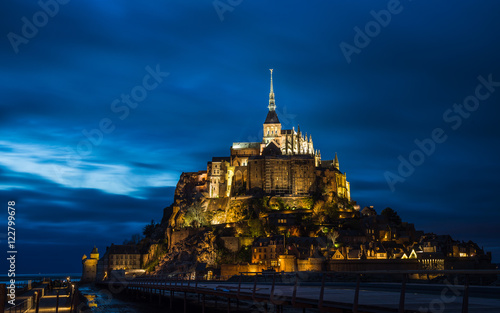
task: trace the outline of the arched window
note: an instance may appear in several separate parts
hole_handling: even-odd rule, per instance
[[[242,172],[238,170],[235,175],[235,180],[237,185],[241,185],[243,183],[242,179],[243,177]]]

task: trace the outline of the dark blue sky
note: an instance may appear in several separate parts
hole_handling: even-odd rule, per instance
[[[108,244],[119,243],[137,233],[152,219],[161,220],[162,209],[172,203],[173,189],[181,172],[203,170],[211,157],[228,155],[232,141],[260,141],[262,123],[266,117],[269,86],[269,68],[273,68],[277,110],[285,129],[298,126],[313,137],[315,148],[321,149],[323,159],[331,159],[337,151],[341,167],[351,183],[352,196],[361,206],[374,205],[378,212],[389,206],[421,230],[450,235],[459,240],[473,240],[493,253],[495,261],[500,261],[498,191],[500,187],[500,123],[500,66],[499,57],[500,3],[493,1],[407,1],[261,1],[149,1],[142,3],[135,1],[47,1],[46,12],[34,2],[7,0],[0,3],[0,65],[0,198],[5,208],[9,199],[17,202],[18,273],[81,271],[80,256],[89,253],[95,243],[102,252]],[[447,139],[422,158],[415,141],[430,138],[434,129],[440,128]],[[408,161],[410,155],[420,164],[411,172],[397,172],[401,156]],[[388,171],[405,179],[391,189],[386,178]]]

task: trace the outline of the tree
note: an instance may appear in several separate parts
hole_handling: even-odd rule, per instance
[[[339,211],[338,204],[334,203],[328,203],[325,207],[326,214],[330,219],[331,220],[335,220],[339,219],[340,214]]]
[[[127,240],[126,240],[122,243],[125,245],[134,245],[139,243],[141,239],[140,236],[140,234],[136,234],[132,235],[131,239]],[[149,226],[148,224],[146,227]]]
[[[250,219],[249,221],[248,219],[248,224],[251,236],[254,237],[260,237],[264,235],[264,228],[260,220],[258,219]]]
[[[332,241],[332,245],[335,246],[337,238],[341,235],[336,231],[332,231],[334,232],[331,232],[327,234],[327,238]]]
[[[278,209],[280,210],[284,210],[286,207],[286,206],[282,198],[281,197],[277,197],[276,200],[278,205]]]
[[[239,263],[251,263],[251,261],[252,251],[251,246],[242,246],[236,253],[236,261]]]
[[[268,203],[269,199],[268,197],[256,197],[258,198],[253,198],[250,202],[249,208],[247,212],[248,212],[247,218],[254,218],[259,217],[262,213],[266,213],[269,209]]]
[[[288,236],[296,237],[300,237],[301,233],[301,228],[297,225],[292,225],[288,230]]]
[[[143,235],[147,238],[151,238],[153,235],[157,227],[159,227],[159,224],[155,224],[153,219],[152,221],[151,219],[151,223],[147,225],[143,228]]]
[[[396,211],[389,207],[388,207],[382,211],[381,214],[382,216],[386,217],[389,223],[389,224],[394,225],[396,226],[401,225],[402,221]]]
[[[209,222],[208,214],[205,211],[205,207],[206,207],[203,202],[199,202],[188,208],[187,212],[184,217],[184,221],[186,226],[193,226],[198,227],[200,226],[207,225]]]
[[[324,207],[325,203],[323,200],[318,200],[314,203],[313,208],[313,213],[317,213],[322,212],[324,211]]]

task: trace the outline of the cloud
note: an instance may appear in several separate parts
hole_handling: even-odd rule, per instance
[[[274,86],[278,110],[294,116],[285,128],[298,127],[311,134],[324,159],[332,159],[338,151],[341,165],[352,185],[352,196],[362,205],[375,204],[378,211],[390,205],[405,219],[428,231],[446,232],[487,242],[493,236],[491,222],[496,219],[494,191],[498,189],[500,141],[496,118],[500,113],[496,92],[457,130],[449,132],[449,139],[391,193],[384,178],[384,171],[397,171],[399,155],[407,156],[415,147],[414,140],[426,138],[435,127],[446,127],[442,113],[474,92],[478,76],[492,73],[495,80],[500,80],[500,45],[495,38],[500,22],[495,14],[500,8],[498,3],[459,3],[449,4],[401,1],[404,8],[348,65],[338,46],[343,41],[353,43],[355,26],[362,27],[373,18],[369,11],[385,9],[386,2],[359,1],[355,3],[321,2],[309,7],[245,1],[226,14],[222,23],[211,3],[188,3],[181,1],[136,3],[72,2],[65,5],[16,55],[5,36],[0,45],[0,82],[3,96],[0,102],[0,177],[0,195],[26,203],[26,215],[20,216],[31,228],[26,228],[26,251],[59,254],[61,247],[54,238],[63,237],[66,230],[72,256],[50,257],[51,262],[79,264],[80,253],[87,253],[96,241],[101,250],[112,240],[117,244],[134,232],[140,232],[141,223],[161,219],[161,209],[171,203],[174,187],[182,172],[204,170],[211,157],[228,155],[231,142],[258,140],[267,109],[269,86],[269,68],[274,68]],[[143,81],[146,66],[156,66],[171,74],[122,120],[111,109],[111,103]],[[40,8],[37,3],[9,1],[0,3],[0,28],[3,34],[21,31],[23,15],[29,18]],[[88,155],[75,154],[81,141],[89,140],[82,132],[97,129],[102,118],[109,118],[115,127]],[[36,235],[36,227],[50,230],[41,242]],[[476,232],[465,230],[464,221],[470,222]]]
[[[112,243],[119,244],[137,233],[141,234],[143,227],[153,219],[159,223],[163,213],[163,208],[173,202],[173,187],[144,187],[134,196],[130,196],[111,194],[95,189],[75,188],[66,187],[32,174],[26,174],[20,175],[0,166],[0,181],[11,181],[12,187],[0,189],[0,198],[16,201],[16,236],[17,248],[21,257],[19,268],[26,272],[40,272],[55,271],[78,272],[81,266],[78,261],[83,253],[87,253],[96,244],[103,253],[106,246]],[[40,260],[39,264],[31,261]],[[47,256],[41,259],[41,255]]]

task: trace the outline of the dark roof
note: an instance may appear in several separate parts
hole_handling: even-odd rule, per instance
[[[288,237],[287,240],[287,245],[290,244],[294,244],[300,247],[300,246],[309,248],[311,245],[316,246],[325,247],[326,245],[326,239],[321,237]]]
[[[139,249],[136,245],[116,245],[112,244],[109,249],[109,254],[141,254],[140,250]]]
[[[304,246],[308,248],[312,245],[315,246],[325,246],[326,242],[326,238],[316,237],[286,237],[286,244],[289,245],[294,244],[298,246]],[[262,247],[270,245],[273,240],[277,245],[283,244],[283,235],[277,235],[270,237],[261,237],[255,240],[253,244],[254,247],[259,247],[262,242]]]
[[[230,162],[230,157],[212,157],[212,162],[224,162],[222,161]]]
[[[386,249],[393,248],[399,248],[403,249],[404,247],[404,245],[400,244],[395,241],[386,241],[381,243]]]
[[[271,141],[266,148],[263,149],[262,155],[267,156],[282,155],[281,149],[276,145],[274,141]]]
[[[321,160],[321,164],[320,162],[321,167],[325,167],[325,168],[329,167],[333,167],[334,163],[334,161],[332,160]]]
[[[366,207],[361,210],[361,214],[367,216],[376,216],[377,214],[374,208],[370,207]]]
[[[445,257],[445,255],[441,252],[421,252],[423,253],[418,253],[417,256],[418,259],[444,259]]]
[[[262,247],[267,246],[273,241],[276,243],[274,244],[283,244],[283,236],[281,235],[277,236],[267,237],[261,237],[255,240],[252,245],[255,247],[264,246]],[[262,242],[262,246],[261,244]]]
[[[361,250],[359,249],[351,249],[353,250],[349,250],[348,254],[349,258],[359,258],[361,253]]]
[[[280,123],[280,122],[277,115],[276,111],[272,110],[271,109],[268,113],[265,121],[264,124],[271,124]]]
[[[195,271],[198,272],[203,272],[205,271],[207,267],[207,263],[198,263],[195,268]]]
[[[338,232],[341,237],[346,236],[364,236],[364,235],[361,231],[357,230],[339,230]]]
[[[328,171],[340,173],[343,174],[337,168],[333,166],[333,161],[329,166],[328,163],[324,163],[324,161],[321,161],[320,165],[317,169],[322,171],[323,172],[328,170]],[[330,161],[325,161],[328,162]]]
[[[95,245],[93,249],[91,252],[91,254],[97,254],[98,252],[98,250]]]

